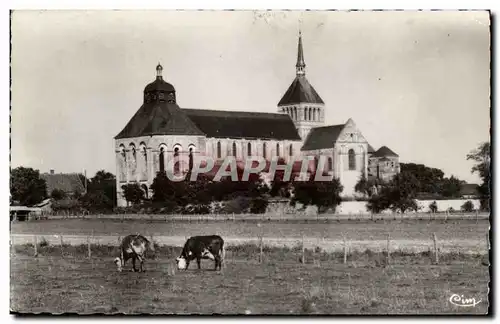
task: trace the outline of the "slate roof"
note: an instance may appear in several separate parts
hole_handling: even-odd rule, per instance
[[[182,109],[189,118],[207,137],[224,138],[255,138],[285,140],[301,140],[293,122],[289,115],[274,113],[248,112],[195,109]]]
[[[83,194],[85,191],[84,185],[80,179],[79,175],[76,173],[71,173],[63,174],[65,173],[54,174],[44,173],[39,176],[46,181],[47,187],[47,193],[50,195],[53,190],[58,189],[63,191],[66,193],[73,193],[77,191]]]
[[[373,155],[377,157],[388,157],[390,156],[395,157],[399,157],[398,155],[386,146],[383,146],[377,150]]]
[[[308,81],[305,76],[296,76],[296,77],[280,101],[279,100],[278,106],[294,104],[302,103],[325,104],[321,98],[316,91]]]
[[[205,134],[191,121],[183,110],[175,103],[159,102],[152,102],[143,104],[121,132],[114,138],[116,139],[137,137],[141,136],[162,135],[197,135],[204,136]]]
[[[314,150],[319,149],[332,148],[335,142],[338,138],[345,124],[339,125],[333,125],[313,128],[309,133],[301,149],[303,151]]]
[[[375,153],[375,151],[373,147],[369,144],[368,145],[368,153]]]

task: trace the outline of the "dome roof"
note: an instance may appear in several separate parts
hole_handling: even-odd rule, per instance
[[[169,83],[164,81],[161,77],[156,77],[158,78],[154,81],[150,83],[145,87],[144,92],[164,91],[165,92],[175,92],[175,88]]]
[[[153,92],[157,91],[170,92],[175,92],[175,88],[169,83],[164,81],[162,77],[162,72],[163,68],[159,62],[156,68],[157,74],[156,80],[150,83],[145,87],[144,92]]]

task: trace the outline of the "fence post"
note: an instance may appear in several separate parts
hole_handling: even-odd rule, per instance
[[[305,264],[305,251],[304,238],[304,234],[302,234],[302,264]]]
[[[343,234],[344,250],[344,254],[343,263],[346,264],[347,262],[347,243],[346,239],[345,234]]]
[[[387,234],[387,264],[390,264],[390,238],[390,234]]]
[[[476,223],[478,223],[479,213],[477,208],[476,211]]]
[[[87,236],[87,240],[88,254],[88,258],[91,259],[91,241],[90,236],[91,235]]]
[[[447,222],[448,215],[448,211],[446,211],[445,215],[444,222]]]
[[[314,249],[315,265],[317,267],[321,267],[321,257],[320,238],[318,238],[317,241],[316,248]]]
[[[371,213],[371,221],[374,221],[374,213]]]
[[[37,239],[37,235],[34,235],[34,257],[36,258],[38,255],[38,249],[37,245],[38,245]]]
[[[490,245],[489,236],[489,232],[486,232],[486,253],[489,254]]]
[[[435,254],[435,263],[438,264],[439,262],[439,256],[437,244],[437,238],[435,233],[433,233],[434,248]]]
[[[261,233],[259,240],[260,253],[259,258],[259,263],[263,263],[263,238]]]
[[[63,245],[63,236],[64,235],[60,234],[60,243],[61,251],[61,255],[64,256]]]

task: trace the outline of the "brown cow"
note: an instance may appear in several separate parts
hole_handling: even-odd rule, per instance
[[[120,248],[120,257],[116,257],[114,261],[116,265],[119,272],[121,272],[124,266],[128,259],[132,259],[133,267],[133,271],[136,272],[136,260],[139,260],[140,264],[139,272],[144,272],[143,266],[146,250],[155,253],[154,244],[140,234],[134,235],[129,235],[124,238],[121,243]]]

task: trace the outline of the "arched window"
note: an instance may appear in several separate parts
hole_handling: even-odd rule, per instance
[[[295,107],[293,108],[294,116],[294,120],[295,120],[299,119],[296,117],[298,117],[297,112],[297,107]]]
[[[222,156],[221,143],[219,140],[217,143],[217,157],[219,160]]]
[[[177,158],[179,155],[179,147],[175,147],[174,150],[174,155],[173,153],[174,159],[174,173],[177,174],[180,170],[179,162]]]
[[[142,161],[143,165],[142,168],[142,172],[141,176],[142,180],[146,180],[148,175],[148,169],[147,150],[146,145],[143,143],[141,143],[140,148],[141,153],[142,157]]]
[[[164,160],[165,151],[163,147],[160,148],[159,160],[160,172],[164,172],[165,170],[165,158]]]
[[[252,149],[250,141],[247,145],[247,155],[248,157],[252,156]]]
[[[316,108],[313,108],[313,113],[312,111],[313,117],[313,119],[312,117],[313,121],[316,121]]]
[[[137,156],[136,155],[136,151],[135,146],[132,146],[131,150],[132,152],[132,156],[134,160],[135,160]]]
[[[189,150],[189,166],[188,164],[189,171],[191,171],[193,167],[193,161],[194,147],[190,147]]]
[[[304,108],[304,114],[303,119],[306,120],[307,120],[307,110],[308,109]]]
[[[130,168],[131,177],[135,177],[135,174],[137,166],[137,157],[136,152],[135,145],[131,144],[130,147],[131,156],[132,156]]]
[[[141,187],[141,188],[144,192],[144,196],[147,200],[148,198],[148,188],[146,184],[142,184]]]
[[[279,156],[280,156],[280,146],[278,142],[276,145],[276,155]]]
[[[120,159],[119,163],[120,167],[120,181],[124,181],[128,180],[126,178],[127,167],[126,160],[127,162],[126,151],[125,147],[122,143],[119,148],[120,155]]]
[[[265,141],[263,144],[263,156],[265,160],[267,157],[267,145]]]
[[[328,171],[332,171],[333,169],[333,161],[331,157],[328,157],[327,164],[327,169]]]
[[[348,152],[348,162],[349,170],[356,170],[356,164],[355,157],[356,159],[355,153],[353,149],[350,149]]]
[[[237,157],[237,147],[235,142],[233,142],[232,147],[232,156]]]
[[[289,146],[289,155],[290,157],[293,156],[293,146],[291,143]]]
[[[308,120],[310,121],[312,118],[312,109],[310,108],[308,108]]]

